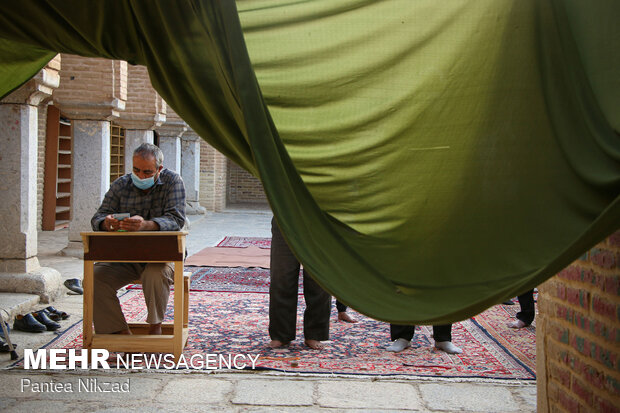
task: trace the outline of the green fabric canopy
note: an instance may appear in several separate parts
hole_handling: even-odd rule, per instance
[[[35,74],[57,52],[118,59],[147,66],[154,87],[171,107],[205,140],[241,166],[260,177],[273,210],[292,249],[320,284],[343,302],[372,317],[399,323],[443,323],[461,320],[544,282],[597,242],[620,227],[620,20],[620,3],[612,0],[590,1],[487,0],[465,1],[401,0],[289,0],[189,1],[166,2],[111,0],[101,2],[24,0],[5,4],[0,19],[0,97],[7,94]]]

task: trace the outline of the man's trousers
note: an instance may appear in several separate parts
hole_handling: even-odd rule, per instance
[[[300,263],[290,249],[282,235],[274,218],[272,222],[272,239],[270,255],[270,280],[269,327],[269,334],[272,340],[278,340],[286,344],[295,339],[296,333],[298,290]],[[304,269],[303,274],[303,286],[306,309],[304,313],[304,336],[306,340],[324,341],[329,339],[329,321],[331,306],[331,296],[320,287]]]
[[[415,325],[404,325],[390,324],[390,333],[392,341],[401,338],[411,341],[414,335],[415,329]],[[433,325],[433,337],[435,342],[452,341],[451,336],[451,332],[452,324],[445,325]]]
[[[115,333],[129,328],[121,309],[120,303],[117,296],[117,290],[122,287],[140,278],[148,313],[146,321],[150,324],[160,324],[163,320],[170,293],[170,285],[173,284],[174,263],[95,263],[94,268],[94,297],[93,320],[96,333],[103,334]]]
[[[519,296],[518,297],[520,308],[521,311],[516,314],[516,318],[520,320],[528,327],[533,321],[535,317],[535,311],[534,290],[532,289]]]

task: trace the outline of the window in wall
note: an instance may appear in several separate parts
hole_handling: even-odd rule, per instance
[[[114,182],[118,178],[125,174],[125,129],[117,125],[111,123],[110,145],[111,143],[110,160],[110,183]]]

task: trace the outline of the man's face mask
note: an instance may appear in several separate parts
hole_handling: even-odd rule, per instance
[[[150,188],[154,185],[155,181],[155,175],[147,178],[141,179],[133,172],[132,173],[131,177],[134,185],[138,188],[142,190],[145,190]]]

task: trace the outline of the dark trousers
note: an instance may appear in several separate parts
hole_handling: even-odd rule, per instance
[[[336,301],[336,307],[338,312],[346,312],[346,311],[348,307],[342,303],[337,300]]]
[[[286,343],[295,340],[297,312],[298,288],[300,264],[286,243],[274,218],[272,222],[272,239],[270,255],[270,279],[269,326],[269,334],[271,339]],[[323,341],[329,339],[329,320],[331,308],[331,295],[324,291],[304,270],[303,275],[303,285],[306,308],[304,315],[304,336],[306,340],[314,340]]]
[[[415,326],[411,325],[404,325],[390,324],[390,333],[392,341],[401,338],[411,341],[414,335],[415,330]],[[433,335],[435,342],[452,341],[451,336],[451,330],[452,324],[445,325],[433,325]]]
[[[526,324],[526,325],[530,325],[533,321],[535,317],[535,309],[534,294],[534,290],[532,289],[523,294],[518,296],[519,303],[521,311],[516,314],[516,318],[520,320]]]

